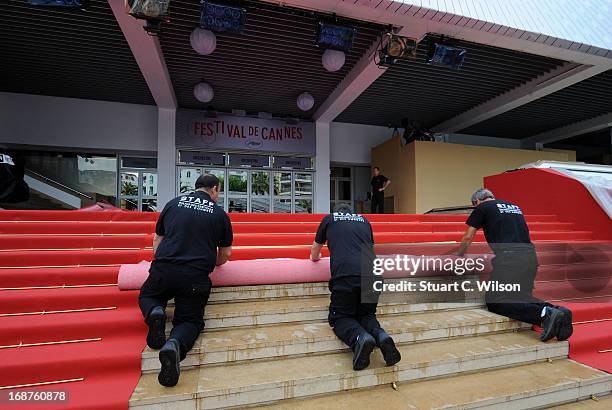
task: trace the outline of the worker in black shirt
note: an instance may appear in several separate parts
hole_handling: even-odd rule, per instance
[[[463,255],[473,240],[478,229],[482,228],[487,242],[495,254],[490,280],[503,284],[519,284],[520,292],[486,292],[485,299],[489,310],[495,313],[542,327],[540,339],[546,341],[556,337],[559,341],[568,339],[573,332],[571,311],[564,307],[556,306],[533,297],[532,293],[538,264],[535,248],[531,242],[528,227],[520,207],[509,202],[496,199],[491,191],[482,188],[473,194],[472,203],[475,207],[466,222],[468,228],[456,254]]]
[[[383,214],[384,212],[384,192],[391,182],[389,179],[380,173],[380,169],[377,165],[373,169],[373,176],[371,180],[372,195],[371,210],[372,214],[378,213]]]
[[[331,294],[328,321],[337,336],[353,350],[353,370],[361,370],[369,366],[371,353],[376,345],[380,348],[387,365],[392,366],[401,360],[400,352],[396,348],[393,340],[381,327],[376,318],[377,303],[379,294],[372,295],[372,289],[367,299],[362,297],[362,278],[371,283],[373,276],[372,269],[375,256],[372,228],[370,224],[363,216],[352,213],[348,205],[339,204],[333,213],[324,217],[318,228],[311,250],[311,260],[316,261],[320,259],[322,246],[327,242],[330,253],[331,278],[329,284]]]
[[[217,265],[223,265],[230,256],[233,237],[231,224],[228,215],[216,203],[219,192],[219,180],[215,175],[205,174],[199,177],[195,184],[196,191],[190,194],[180,196],[172,200],[165,206],[158,219],[153,244],[155,259],[151,265],[149,276],[141,288],[139,299],[139,304],[148,327],[147,344],[153,349],[161,349],[159,355],[161,370],[158,377],[160,384],[169,387],[177,385],[180,373],[180,361],[184,359],[193,346],[204,326],[204,311],[211,289],[211,282],[209,275]],[[173,319],[173,327],[167,341],[165,334],[166,315],[165,310],[168,300],[174,298],[175,305]]]

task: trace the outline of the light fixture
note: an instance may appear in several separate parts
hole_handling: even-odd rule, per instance
[[[219,4],[203,0],[201,0],[200,17],[200,27],[216,32],[221,32],[225,31],[238,33],[242,32],[246,23],[246,9],[242,8]]]
[[[33,6],[53,7],[76,8],[84,10],[89,6],[89,0],[27,0],[27,3]]]
[[[354,39],[357,30],[355,28],[336,25],[323,22],[319,22],[318,25],[316,44],[323,48],[328,48],[345,52],[347,52],[351,49]]]
[[[216,48],[216,35],[212,32],[208,30],[200,28],[195,28],[190,35],[190,43],[192,47],[198,54],[205,55],[209,55],[213,53]]]
[[[314,98],[310,93],[306,92],[305,92],[301,94],[300,94],[297,99],[297,105],[300,110],[305,111],[309,111],[314,105]]]
[[[268,112],[266,112],[260,111],[262,112],[258,112],[258,118],[263,119],[272,119],[272,114]]]
[[[195,85],[193,93],[195,98],[199,101],[203,103],[207,103],[211,101],[214,97],[214,93],[213,89],[209,84],[204,82],[201,82]]]
[[[381,41],[380,49],[378,51],[378,55],[379,59],[377,63],[378,66],[389,67],[401,60],[413,60],[416,58],[417,40],[413,38],[397,35],[390,32],[385,33]]]
[[[326,70],[330,72],[334,72],[340,70],[343,66],[345,62],[345,53],[342,51],[330,49],[326,49],[322,57],[322,62],[323,66]]]
[[[466,51],[465,49],[453,47],[447,45],[436,43],[434,47],[433,52],[428,60],[428,63],[434,65],[443,65],[451,68],[456,70],[461,68],[465,59]]]
[[[161,29],[161,22],[168,22],[168,12],[170,0],[125,0],[125,6],[126,12],[137,19],[141,19],[146,21],[144,28],[150,35],[158,35]]]

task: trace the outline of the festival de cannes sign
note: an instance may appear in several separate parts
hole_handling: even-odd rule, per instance
[[[191,110],[177,110],[176,117],[176,146],[181,147],[215,149],[223,150],[228,149],[232,150],[236,149],[276,153],[284,153],[315,154],[315,133],[314,122],[302,122],[292,125],[280,120],[232,116],[219,116],[215,118],[205,117],[203,112]]]

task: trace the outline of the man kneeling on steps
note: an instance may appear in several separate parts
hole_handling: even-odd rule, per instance
[[[195,184],[196,191],[173,199],[165,206],[158,219],[153,244],[155,259],[151,265],[149,276],[141,288],[139,299],[139,304],[148,327],[147,344],[151,349],[161,349],[159,355],[161,370],[158,377],[159,383],[170,388],[178,383],[180,372],[180,363],[191,349],[204,327],[204,310],[208,300],[212,285],[209,276],[215,266],[224,264],[230,256],[233,237],[231,224],[229,218],[222,208],[216,205],[219,192],[219,180],[215,175],[205,174],[199,177]],[[173,328],[167,341],[165,333],[166,314],[165,310],[168,300],[174,298]]]
[[[376,345],[380,348],[388,367],[400,362],[401,356],[392,339],[381,327],[376,318],[378,295],[369,294],[366,299],[362,293],[362,278],[366,283],[373,280],[372,266],[375,258],[373,236],[371,225],[362,215],[353,214],[349,206],[341,203],[335,209],[333,213],[324,217],[318,228],[311,250],[311,260],[316,261],[320,259],[322,246],[327,242],[330,253],[331,278],[329,284],[331,295],[328,320],[338,338],[353,350],[353,370],[362,370],[369,366],[371,353]]]
[[[520,207],[509,202],[496,199],[491,191],[481,188],[473,194],[471,199],[474,209],[466,222],[468,227],[456,254],[463,255],[473,240],[478,229],[483,228],[485,238],[495,255],[492,261],[493,269],[489,280],[506,285],[519,285],[519,291],[486,292],[485,299],[489,311],[517,320],[543,327],[539,338],[544,342],[556,337],[560,341],[568,339],[573,331],[571,311],[564,307],[554,305],[536,298],[532,295],[538,264],[535,248],[530,239],[528,227]]]

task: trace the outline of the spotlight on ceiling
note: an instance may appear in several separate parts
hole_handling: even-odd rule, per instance
[[[432,65],[443,65],[457,70],[462,67],[466,54],[466,50],[462,48],[454,47],[446,43],[444,36],[441,36],[439,41],[430,43],[430,49],[429,49],[427,62]]]
[[[318,24],[316,44],[320,47],[337,50],[344,52],[348,52],[351,48],[357,31],[355,28],[336,25],[323,22],[319,22]]]
[[[75,8],[85,10],[89,5],[89,0],[27,0],[27,3],[33,6],[50,7]]]
[[[227,32],[242,33],[246,22],[247,11],[243,8],[237,7],[201,0],[200,3],[200,27],[215,32]]]
[[[413,38],[401,36],[388,32],[382,36],[380,48],[378,51],[378,55],[379,59],[377,63],[378,67],[389,67],[401,60],[413,60],[416,58],[417,40]]]
[[[145,24],[144,29],[151,35],[158,35],[161,29],[161,23],[169,21],[168,12],[170,0],[125,0],[125,4],[126,12],[135,18],[145,20]]]

